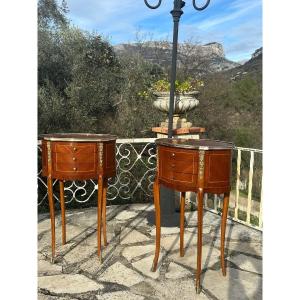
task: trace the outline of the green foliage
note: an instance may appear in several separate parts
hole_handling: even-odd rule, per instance
[[[175,93],[180,93],[182,94],[200,90],[200,88],[204,86],[204,82],[202,80],[192,79],[194,78],[189,78],[183,81],[176,80],[175,83]],[[166,92],[170,91],[170,83],[169,81],[164,79],[160,79],[152,84],[150,89],[154,92]]]
[[[62,0],[60,5],[58,4],[56,0],[39,0],[38,3],[38,22],[40,27],[48,28],[52,27],[52,28],[64,26],[67,26],[68,22],[66,17],[65,16],[68,10],[67,5],[65,0]]]
[[[165,80],[168,70],[143,60],[141,55],[135,54],[128,56],[117,57],[112,46],[98,35],[89,33],[70,26],[65,14],[67,10],[65,3],[52,0],[39,0],[38,5],[39,20],[38,35],[38,114],[38,133],[55,132],[108,132],[116,134],[120,137],[139,137],[152,136],[151,127],[155,126],[166,117],[155,109],[152,104],[155,98],[150,92],[154,90],[159,91],[169,91],[169,81]],[[196,75],[192,78],[186,73],[188,69],[181,70],[179,65],[176,86],[177,93],[183,93],[198,90],[200,105],[187,116],[194,126],[206,127],[208,137],[232,141],[239,146],[262,148],[262,94],[261,77],[258,72],[244,76],[234,81],[230,80],[228,74],[222,73],[214,73],[198,81]]]
[[[226,74],[218,73],[205,77],[205,85],[199,96],[200,105],[193,111],[188,114],[189,120],[196,126],[206,127],[208,137],[218,139],[232,141],[238,146],[257,148],[261,149],[262,145],[262,90],[260,77],[253,75],[246,75],[237,81],[231,81]]]
[[[162,119],[162,114],[155,109],[152,104],[155,98],[155,97],[146,93],[141,93],[140,91],[148,91],[152,82],[163,76],[162,70],[158,66],[146,62],[138,56],[129,56],[121,58],[123,84],[120,95],[120,99],[117,105],[117,113],[115,116],[115,121],[112,125],[112,131],[122,137],[142,137],[149,136],[151,127],[152,127]]]
[[[38,54],[39,66],[38,78],[39,86],[39,98],[38,111],[39,115],[38,128],[39,133],[64,131],[67,132],[98,132],[104,123],[103,115],[110,113],[114,110],[113,106],[120,89],[122,82],[120,78],[120,65],[111,46],[97,35],[87,33],[73,27],[66,26],[53,29],[44,26],[40,22],[39,31],[39,50]]]

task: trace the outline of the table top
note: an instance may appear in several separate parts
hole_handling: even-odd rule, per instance
[[[161,139],[156,139],[155,142],[158,145],[180,148],[188,149],[207,150],[218,150],[233,149],[234,145],[230,142],[226,142],[217,140],[205,139],[201,139],[197,140],[197,139],[172,138],[159,138]]]
[[[80,133],[55,133],[51,134],[46,134],[40,135],[41,139],[52,141],[57,141],[76,142],[95,142],[112,141],[117,139],[117,136],[108,134],[100,134]]]

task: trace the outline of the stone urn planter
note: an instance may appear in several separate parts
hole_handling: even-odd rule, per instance
[[[194,96],[200,93],[197,91],[192,92],[188,92],[183,94],[175,94],[174,105],[173,128],[186,127],[191,127],[192,124],[190,122],[186,122],[186,119],[179,117],[187,112],[192,110],[199,105],[199,101]],[[170,92],[156,92],[156,91],[152,93],[158,98],[153,102],[154,107],[158,109],[159,111],[164,112],[168,114],[169,110],[169,106]],[[168,127],[168,119],[167,121],[161,123],[161,127]]]

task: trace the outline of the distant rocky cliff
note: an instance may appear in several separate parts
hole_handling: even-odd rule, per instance
[[[213,42],[203,45],[188,43],[183,43],[178,45],[178,68],[184,68],[193,73],[204,74],[218,72],[228,70],[238,66],[241,64],[226,59],[224,52],[223,47],[220,43]],[[114,46],[115,50],[118,55],[131,55],[140,54],[145,60],[159,65],[165,68],[169,68],[171,64],[172,52],[172,44],[168,42],[152,41],[152,42],[121,44]]]

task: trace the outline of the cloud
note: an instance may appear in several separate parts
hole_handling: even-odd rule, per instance
[[[192,5],[192,0],[188,0],[184,9],[184,14],[181,19],[180,24],[179,37],[180,41],[186,40],[190,37],[195,37],[205,43],[215,41],[222,43],[226,53],[233,57],[236,55],[242,56],[243,54],[248,57],[248,53],[261,46],[261,0],[213,0],[207,9],[200,12],[195,10]],[[68,4],[70,11],[69,15],[72,23],[85,30],[94,31],[109,37],[113,44],[131,41],[135,41],[135,36],[138,29],[143,33],[151,33],[153,39],[162,39],[166,37],[172,37],[172,30],[173,24],[170,12],[172,8],[172,1],[163,0],[161,5],[158,9],[152,10],[147,7],[142,0],[128,0],[124,1],[110,0],[68,0]],[[150,3],[155,4],[158,0],[149,0]],[[204,1],[198,0],[197,2],[200,6]]]

